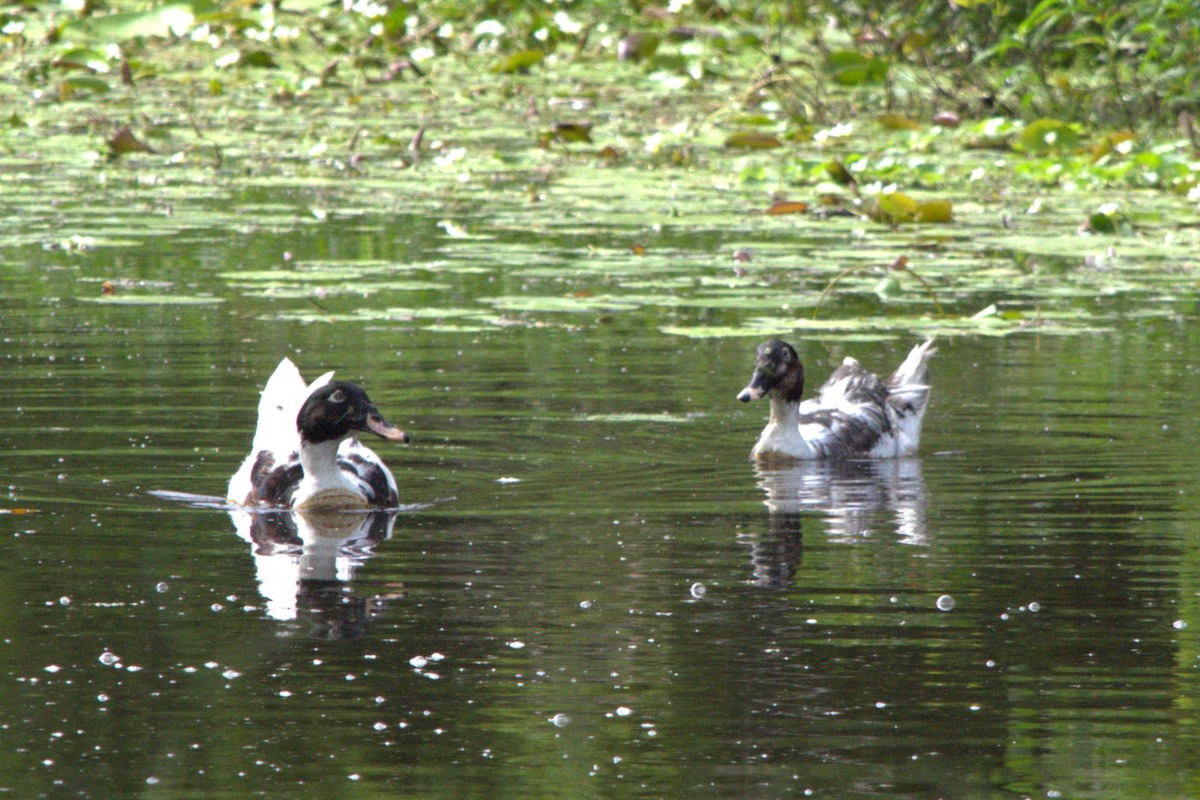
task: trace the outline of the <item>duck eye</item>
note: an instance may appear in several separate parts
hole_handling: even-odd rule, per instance
[[[346,401],[345,391],[338,389],[331,394],[329,399],[331,403],[340,404]]]

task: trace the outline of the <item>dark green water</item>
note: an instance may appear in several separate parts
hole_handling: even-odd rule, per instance
[[[1190,301],[1136,293],[1056,302],[1084,308],[1098,330],[1069,336],[943,337],[934,364],[934,395],[919,459],[892,465],[758,471],[746,458],[767,410],[733,400],[750,373],[755,336],[688,338],[664,332],[666,325],[731,325],[753,312],[699,302],[663,310],[662,294],[688,299],[728,273],[719,230],[658,240],[667,255],[644,270],[658,303],[549,310],[483,302],[523,294],[577,304],[614,288],[602,266],[632,234],[550,231],[544,248],[515,233],[457,245],[428,217],[286,218],[272,226],[186,225],[148,244],[112,242],[78,254],[44,247],[37,231],[55,227],[50,212],[27,223],[32,241],[7,249],[0,310],[4,387],[0,408],[0,566],[0,795],[19,797],[636,797],[1145,798],[1200,796],[1200,616],[1200,441],[1195,420],[1200,342]],[[298,549],[285,528],[247,541],[228,512],[161,498],[156,490],[219,496],[249,446],[259,388],[284,354],[312,378],[329,368],[364,385],[388,419],[414,434],[412,445],[380,444],[410,508],[339,548],[336,530]],[[792,333],[816,382],[846,353],[889,371],[919,336],[902,329],[877,338]],[[285,275],[322,261],[363,268],[357,279],[289,282]],[[225,271],[280,270],[279,283],[237,284]],[[104,279],[118,281],[112,301],[165,294],[172,302],[98,302]],[[879,313],[870,297],[836,302],[834,314]]]

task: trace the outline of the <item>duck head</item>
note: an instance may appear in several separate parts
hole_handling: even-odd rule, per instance
[[[402,442],[409,442],[409,436],[387,422],[378,411],[363,389],[352,383],[340,381],[331,381],[313,391],[302,406],[297,418],[297,427],[303,442],[313,444],[329,441],[341,441],[357,431],[370,432],[386,439]]]
[[[758,347],[753,375],[748,385],[737,396],[739,401],[748,402],[769,395],[791,402],[798,402],[802,393],[804,382],[804,370],[796,352],[790,344],[777,339],[772,339],[763,343]]]

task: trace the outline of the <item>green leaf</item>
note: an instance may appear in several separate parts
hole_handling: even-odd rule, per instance
[[[912,221],[919,223],[948,223],[953,221],[952,208],[951,202],[946,200],[933,200],[919,202]]]
[[[542,52],[535,50],[527,50],[512,54],[493,67],[492,72],[501,74],[520,73],[528,72],[531,67],[540,63],[546,55]]]
[[[554,130],[553,134],[554,138],[563,143],[575,142],[592,143],[590,133],[592,126],[592,122],[581,122],[577,123],[569,122],[560,122],[554,124]]]
[[[827,56],[826,65],[836,83],[848,86],[855,86],[870,83],[878,83],[886,79],[889,69],[887,63],[875,58],[852,51],[836,51]]]
[[[824,170],[829,177],[837,184],[843,186],[854,185],[856,182],[853,176],[841,161],[834,160],[824,164]]]
[[[918,201],[908,195],[898,192],[889,192],[879,195],[869,214],[875,220],[889,224],[895,224],[907,222],[918,223],[947,223],[953,221],[951,201],[941,200]]]
[[[68,24],[64,30],[64,35],[75,35],[107,41],[122,41],[134,38],[181,36],[191,28],[195,20],[191,5],[171,4],[144,11],[122,12],[101,16],[91,17]]]
[[[877,214],[873,215],[880,221],[894,224],[900,222],[905,222],[913,220],[919,206],[918,202],[909,196],[899,192],[890,192],[878,195],[875,207]]]
[[[881,126],[889,130],[909,130],[913,131],[920,130],[920,124],[908,117],[897,114],[882,114],[876,118]]]
[[[59,83],[59,98],[64,101],[71,99],[74,95],[80,92],[85,92],[98,94],[107,93],[110,89],[109,84],[102,78],[89,74],[69,76]]]
[[[730,149],[769,149],[782,146],[782,142],[774,135],[756,131],[738,131],[729,135],[725,141],[724,146]]]
[[[1081,134],[1075,126],[1053,119],[1039,119],[1029,124],[1021,133],[1013,148],[1022,152],[1038,154],[1069,151],[1077,147],[1081,139]]]

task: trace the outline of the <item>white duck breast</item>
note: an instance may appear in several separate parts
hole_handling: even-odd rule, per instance
[[[357,432],[370,432],[389,440],[407,442],[408,436],[386,422],[361,388],[351,383],[332,380],[333,372],[325,374],[307,386],[293,363],[285,357],[267,383],[260,399],[258,424],[250,453],[230,481],[227,496],[233,503],[313,509],[366,508],[392,508],[398,505],[398,490],[392,473],[375,453],[356,439]]]
[[[863,368],[857,360],[848,356],[818,391],[817,396],[801,402],[805,371],[793,347],[779,340],[769,340],[758,347],[755,370],[749,384],[737,397],[744,402],[768,396],[770,403],[770,417],[750,455],[755,458],[778,456],[806,460],[837,458],[889,458],[913,455],[918,447],[922,423],[929,397],[927,361],[936,351],[931,340],[914,347],[900,367],[885,380]]]

